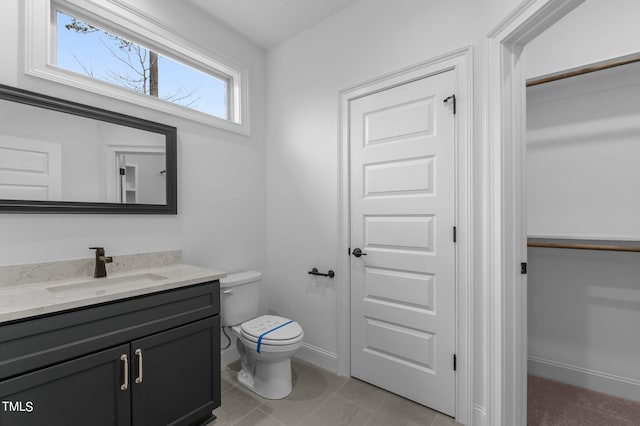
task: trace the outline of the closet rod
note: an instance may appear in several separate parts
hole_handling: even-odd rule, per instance
[[[640,247],[609,245],[580,244],[557,243],[541,242],[528,242],[527,246],[530,247],[553,248],[566,249],[595,250],[609,251],[628,252],[640,252]]]
[[[537,78],[533,78],[526,81],[526,87],[530,87],[580,75],[603,70],[615,67],[629,64],[637,62],[640,62],[640,55],[635,54],[608,61],[606,61],[595,64],[577,68]]]

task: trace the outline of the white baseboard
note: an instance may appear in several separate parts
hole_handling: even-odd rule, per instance
[[[487,412],[485,407],[480,406],[476,404],[474,404],[473,411],[473,416],[472,425],[475,426],[486,426],[487,422]]]
[[[640,381],[635,379],[617,376],[602,372],[544,359],[532,356],[528,356],[528,373],[545,378],[607,394],[630,400],[640,401]]]
[[[296,357],[313,364],[335,373],[337,373],[337,356],[336,354],[304,342],[302,346],[295,356]]]

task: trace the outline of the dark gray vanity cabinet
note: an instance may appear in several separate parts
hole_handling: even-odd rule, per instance
[[[145,425],[196,425],[212,419],[212,410],[220,406],[219,285],[217,281],[66,312],[0,325],[0,425],[4,426]]]

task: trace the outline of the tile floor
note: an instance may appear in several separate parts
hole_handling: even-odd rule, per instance
[[[287,398],[280,400],[270,400],[262,398],[243,387],[237,381],[236,375],[240,367],[238,362],[231,364],[222,370],[222,406],[213,412],[218,418],[206,426],[272,426],[293,425],[308,426],[363,425],[406,426],[412,425],[429,426],[449,426],[460,425],[451,418],[420,405],[353,378],[341,377],[316,366],[294,358],[292,363],[293,377],[293,391]]]

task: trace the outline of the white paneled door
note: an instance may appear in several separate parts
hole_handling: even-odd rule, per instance
[[[40,201],[53,200],[61,200],[62,166],[62,148],[59,143],[13,137],[5,135],[0,138],[0,199],[27,200],[36,200]]]
[[[455,146],[453,102],[443,101],[454,93],[454,71],[448,71],[353,100],[350,104],[350,117],[351,301],[351,372],[353,376],[450,415],[455,415],[455,375],[453,358],[455,350]]]

